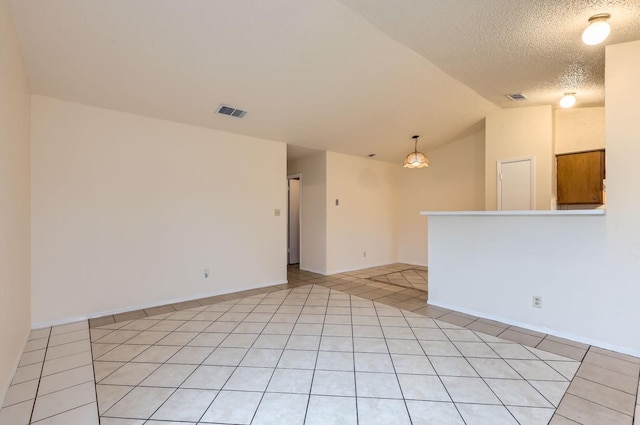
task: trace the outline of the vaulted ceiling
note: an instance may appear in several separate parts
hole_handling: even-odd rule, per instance
[[[305,148],[334,151],[359,156],[376,153],[378,159],[399,163],[412,145],[411,135],[420,134],[420,149],[427,151],[481,126],[484,117],[499,107],[555,104],[563,91],[577,91],[579,105],[601,105],[604,97],[604,46],[584,47],[579,39],[589,16],[602,12],[611,13],[612,34],[608,44],[640,39],[640,5],[639,1],[543,0],[405,0],[396,3],[383,0],[238,0],[225,2],[206,0],[13,0],[12,5],[33,93],[92,105],[285,142]],[[249,111],[243,119],[221,116],[214,112],[223,103]],[[503,96],[510,92],[524,92],[531,100],[515,105]]]

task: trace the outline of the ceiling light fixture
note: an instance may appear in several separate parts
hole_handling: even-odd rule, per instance
[[[576,102],[575,93],[565,93],[563,97],[561,98],[560,103],[559,103],[562,108],[570,108],[574,106]]]
[[[582,38],[583,42],[588,45],[596,45],[602,43],[608,36],[610,32],[610,26],[607,20],[612,16],[607,13],[603,13],[592,16],[589,20],[589,26],[583,31]]]
[[[406,157],[404,161],[404,168],[423,168],[429,166],[429,161],[427,157],[422,153],[417,151],[417,142],[420,135],[415,135],[411,137],[414,139],[414,152],[409,153]]]

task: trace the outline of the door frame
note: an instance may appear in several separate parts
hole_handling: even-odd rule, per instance
[[[298,239],[299,237],[298,246],[299,250],[298,257],[298,264],[301,264],[302,258],[302,188],[302,177],[301,173],[294,173],[296,174],[287,175],[287,237],[286,263],[288,267],[290,263],[290,189],[289,180],[299,180],[299,207],[298,216],[299,232]]]
[[[502,165],[515,162],[530,161],[530,200],[531,210],[535,210],[536,206],[535,201],[536,197],[535,188],[535,156],[525,156],[527,157],[522,157],[498,160],[496,164],[497,196],[497,210],[502,212],[502,196],[501,192],[502,188]]]

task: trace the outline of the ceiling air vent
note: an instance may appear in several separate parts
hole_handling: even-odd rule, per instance
[[[520,93],[514,93],[512,94],[507,94],[506,97],[513,101],[521,101],[528,100],[528,99],[524,94]]]
[[[240,118],[243,118],[246,114],[247,112],[243,110],[237,109],[227,105],[221,104],[217,111],[217,113],[224,115]]]

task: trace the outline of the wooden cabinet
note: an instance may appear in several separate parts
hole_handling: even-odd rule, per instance
[[[605,150],[592,151],[557,155],[557,204],[604,204],[604,197],[605,161]]]

